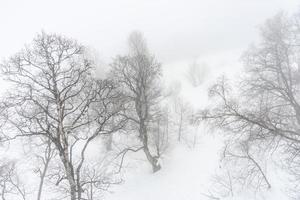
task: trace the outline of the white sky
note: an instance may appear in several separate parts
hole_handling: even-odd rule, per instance
[[[222,67],[226,69],[237,64],[238,59],[243,51],[257,38],[259,25],[263,23],[265,19],[271,17],[279,11],[283,10],[292,13],[298,10],[300,4],[299,0],[105,0],[84,0],[80,1],[74,0],[0,0],[0,58],[5,58],[21,49],[25,43],[30,43],[35,34],[43,30],[47,32],[57,32],[76,39],[80,42],[96,49],[103,61],[108,63],[112,57],[125,51],[127,35],[134,30],[139,30],[143,32],[148,41],[150,49],[154,52],[168,70],[172,70],[176,68],[185,68],[195,59],[199,59],[210,67]]]

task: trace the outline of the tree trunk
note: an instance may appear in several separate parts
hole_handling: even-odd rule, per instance
[[[153,173],[154,173],[160,170],[161,168],[160,164],[158,162],[157,158],[156,158],[153,156],[151,154],[148,147],[146,146],[144,146],[143,149],[147,158],[147,159],[150,163],[152,166]]]
[[[182,110],[180,114],[180,119],[178,133],[178,141],[180,142],[181,141],[182,127],[183,115]]]
[[[49,162],[47,161],[49,160],[47,160],[44,167],[43,172],[42,172],[40,181],[38,193],[37,200],[41,200],[41,196],[44,183],[44,181],[48,167]]]
[[[298,107],[295,108],[296,114],[296,118],[297,120],[299,126],[300,124],[300,108]]]
[[[70,191],[69,190],[70,194],[70,198],[71,196],[70,200],[77,200],[76,197],[76,185],[74,177],[74,173],[72,169],[72,167],[68,159],[67,160],[68,156],[68,152],[66,156],[66,152],[65,151],[65,155],[60,155],[62,161],[65,169],[67,179],[69,183]]]
[[[154,173],[160,170],[161,168],[160,164],[158,163],[158,159],[156,157],[152,156],[148,147],[148,138],[147,131],[146,127],[143,122],[141,122],[140,127],[140,134],[142,137],[143,146],[143,150],[145,154],[147,159],[150,163],[152,165],[153,173]]]
[[[76,200],[76,187],[74,183],[73,185],[74,181],[73,180],[69,180],[70,188],[70,194],[71,200]]]
[[[72,175],[71,168],[67,168],[69,169],[66,169],[67,178],[69,183],[70,189],[70,194],[71,200],[76,200],[76,184],[74,179]]]

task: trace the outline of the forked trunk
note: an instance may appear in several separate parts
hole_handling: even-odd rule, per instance
[[[160,170],[161,168],[160,164],[158,163],[158,159],[151,155],[151,154],[148,147],[146,146],[144,146],[143,149],[148,161],[149,161],[152,166],[153,173],[154,173]]]
[[[148,139],[147,130],[144,124],[142,123],[141,122],[140,134],[142,137],[143,146],[143,150],[145,154],[147,159],[150,163],[152,167],[154,173],[160,170],[161,168],[160,164],[158,163],[158,159],[150,153],[150,151],[148,147]]]

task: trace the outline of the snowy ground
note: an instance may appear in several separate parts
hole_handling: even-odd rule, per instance
[[[114,192],[107,196],[107,200],[150,200],[154,199],[159,200],[164,200],[168,199],[177,200],[196,200],[203,199],[203,194],[201,193],[207,189],[207,182],[217,166],[219,157],[218,154],[218,150],[221,145],[220,141],[215,138],[207,136],[204,136],[200,139],[204,142],[203,137],[207,138],[205,143],[201,142],[194,148],[189,148],[184,145],[180,145],[174,149],[172,149],[164,159],[163,168],[164,169],[153,175],[147,167],[145,171],[141,170],[134,170],[127,173],[124,185],[117,186],[110,189]]]
[[[195,148],[186,147],[186,145],[180,144],[175,148],[171,150],[165,155],[162,170],[154,174],[151,173],[151,170],[145,161],[140,160],[142,157],[142,153],[139,160],[138,157],[135,162],[140,163],[139,166],[132,166],[126,169],[126,171],[123,184],[112,187],[105,199],[110,200],[172,200],[204,200],[215,199],[208,197],[210,188],[212,185],[212,178],[220,169],[219,162],[222,145],[222,141],[219,137],[208,134],[200,135],[199,142]],[[283,188],[279,188],[274,185],[274,186],[271,190],[258,194],[245,190],[238,194],[236,194],[232,197],[222,198],[219,199],[234,200],[252,200],[256,199],[273,200],[283,200],[289,198],[283,194]],[[144,162],[144,166],[140,164]],[[279,180],[276,182],[283,182]]]

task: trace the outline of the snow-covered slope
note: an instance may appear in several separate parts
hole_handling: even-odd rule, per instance
[[[270,190],[259,193],[254,193],[253,190],[247,192],[247,188],[240,192],[226,198],[214,193],[210,193],[214,185],[213,178],[220,170],[219,161],[223,143],[219,136],[205,133],[200,133],[198,145],[194,148],[190,148],[183,144],[178,144],[165,155],[162,170],[154,174],[152,173],[150,168],[145,160],[143,160],[143,155],[130,155],[137,157],[134,162],[130,161],[129,167],[125,168],[124,183],[111,187],[108,196],[107,194],[105,200],[193,200],[207,200],[212,199],[241,200],[252,200],[256,199],[263,200],[283,200],[289,198],[284,194],[283,187],[278,187],[274,184]],[[277,182],[281,182],[279,179]]]
[[[207,136],[202,136],[200,140],[205,142],[201,142],[194,148],[190,148],[185,145],[179,145],[173,149],[165,156],[162,170],[154,174],[145,166],[145,170],[129,170],[126,176],[125,184],[111,188],[112,193],[106,197],[109,200],[154,200],[152,199],[161,200],[165,200],[169,199],[176,200],[196,200],[203,199],[203,193],[207,188],[207,183],[217,167],[219,157],[218,151],[221,144],[220,140],[206,135]]]

